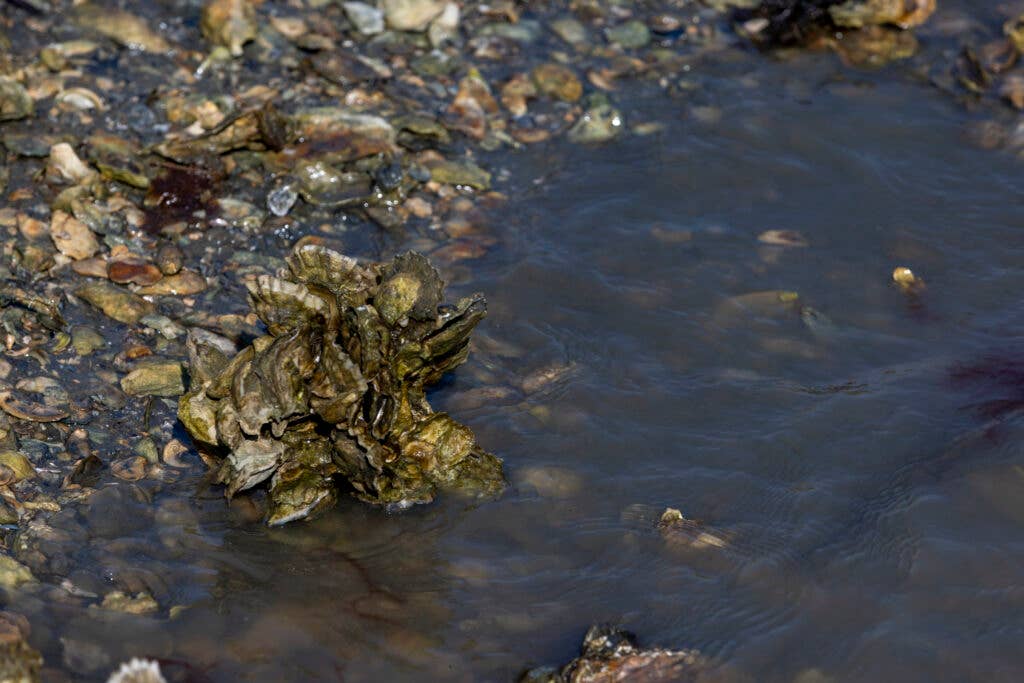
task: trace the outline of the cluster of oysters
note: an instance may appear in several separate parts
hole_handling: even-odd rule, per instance
[[[366,265],[317,244],[294,249],[279,277],[263,276],[248,284],[251,306],[268,330],[232,358],[195,334],[189,337],[191,387],[179,404],[179,418],[197,443],[223,455],[212,460],[228,497],[269,480],[268,524],[278,525],[323,511],[333,504],[346,480],[355,496],[367,502],[403,507],[432,500],[438,489],[465,491],[477,496],[495,495],[505,486],[500,459],[478,447],[471,429],[430,408],[424,389],[467,359],[470,333],[486,313],[486,301],[480,293],[442,306],[443,280],[424,256],[409,251],[389,263]]]

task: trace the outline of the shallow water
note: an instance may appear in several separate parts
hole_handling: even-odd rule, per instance
[[[348,501],[315,522],[267,531],[202,483],[200,468],[150,499],[121,485],[55,525],[88,538],[71,561],[76,586],[100,590],[111,577],[152,592],[161,605],[187,605],[171,619],[93,612],[21,594],[11,606],[32,618],[33,640],[51,662],[68,661],[68,653],[159,657],[182,676],[215,681],[513,680],[526,666],[567,661],[590,623],[615,621],[640,634],[643,643],[697,648],[721,664],[721,676],[764,681],[809,680],[813,669],[835,681],[918,680],[1019,680],[1024,599],[1024,501],[1023,418],[1013,409],[1024,400],[1020,161],[967,143],[964,110],[939,92],[888,72],[852,72],[830,58],[807,56],[779,64],[753,56],[694,75],[699,92],[674,99],[633,85],[625,120],[664,122],[662,131],[593,148],[551,143],[491,161],[506,168],[509,202],[488,215],[499,241],[485,256],[445,272],[456,291],[485,291],[491,306],[475,355],[431,396],[434,404],[471,424],[483,445],[503,457],[512,486],[500,500],[473,507],[451,498],[395,516]],[[664,507],[678,508],[729,542],[725,547],[695,548],[662,536],[653,525]],[[831,322],[809,326],[794,307],[742,308],[729,303],[731,296],[788,289]],[[928,285],[918,296],[906,296],[890,280],[897,265],[910,266]],[[757,240],[766,229],[799,230],[808,247],[774,247]],[[503,398],[480,398],[483,388],[509,387]],[[543,384],[536,373],[553,367],[555,379]],[[165,405],[154,419],[174,419]]]

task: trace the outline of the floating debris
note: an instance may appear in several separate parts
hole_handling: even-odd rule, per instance
[[[268,524],[281,524],[320,512],[334,503],[338,489],[335,478],[346,480],[358,499],[399,508],[431,501],[439,489],[459,489],[475,495],[493,496],[505,486],[499,459],[477,447],[471,431],[445,414],[432,412],[424,388],[466,360],[470,333],[486,313],[486,302],[479,293],[442,307],[443,281],[424,256],[411,252],[397,257],[389,264],[364,265],[322,246],[306,245],[294,250],[279,277],[261,276],[249,284],[250,304],[269,331],[231,358],[193,334],[189,339],[191,386],[179,404],[179,417],[197,443],[227,450],[217,469],[218,482],[225,484],[228,498],[270,479]]]

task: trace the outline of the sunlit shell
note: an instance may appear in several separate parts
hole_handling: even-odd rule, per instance
[[[423,255],[413,252],[408,252],[395,258],[384,274],[382,281],[373,300],[374,305],[387,325],[395,325],[406,317],[418,320],[433,320],[438,316],[437,307],[441,303],[444,284],[439,274]]]
[[[326,318],[330,312],[330,306],[324,299],[311,293],[308,287],[303,284],[268,276],[261,276],[247,284],[253,309],[260,318],[267,326],[271,334],[280,334]]]
[[[359,265],[356,260],[325,247],[313,244],[307,244],[296,249],[285,259],[293,277],[301,282],[323,286],[334,293],[348,305],[357,306],[365,302],[369,293],[376,285],[376,275],[370,270]]]

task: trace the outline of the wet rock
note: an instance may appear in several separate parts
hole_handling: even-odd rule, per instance
[[[464,161],[439,160],[428,164],[432,181],[452,185],[470,187],[480,190],[485,190],[490,187],[491,177],[489,173],[472,162]]]
[[[458,36],[461,14],[460,6],[456,3],[448,1],[445,5],[443,11],[430,23],[427,34],[430,43],[434,48],[439,48],[447,43],[455,42]]]
[[[350,171],[343,171],[323,161],[301,163],[294,171],[298,181],[298,190],[305,201],[313,205],[336,208],[363,204],[370,196],[372,191],[372,178],[365,173]]]
[[[444,414],[431,411],[424,388],[466,360],[470,333],[485,314],[485,300],[478,294],[442,308],[443,281],[423,256],[409,252],[388,264],[365,265],[311,243],[294,250],[279,277],[262,276],[249,284],[250,304],[269,331],[232,358],[192,334],[189,340],[191,386],[179,403],[179,417],[196,442],[228,450],[216,473],[229,497],[269,480],[269,524],[281,524],[321,512],[336,498],[335,476],[347,480],[357,497],[369,502],[401,507],[432,500],[438,489],[462,490],[477,496],[496,494],[503,486],[500,460],[478,448],[470,431]]]
[[[18,120],[32,116],[34,112],[34,102],[25,89],[17,80],[4,76],[0,76],[0,121]]]
[[[144,316],[153,312],[153,305],[128,290],[109,282],[97,282],[84,285],[75,290],[75,295],[93,305],[110,318],[128,324],[136,324]]]
[[[153,264],[142,259],[131,257],[125,257],[109,261],[107,265],[107,276],[114,283],[125,284],[150,285],[162,279],[163,275],[159,268]]]
[[[213,44],[227,47],[233,57],[241,56],[243,44],[255,39],[257,34],[256,13],[250,0],[211,0],[204,5],[201,15],[200,26],[204,37]]]
[[[622,24],[606,29],[605,33],[608,40],[613,43],[625,49],[637,49],[642,48],[649,44],[651,39],[650,32],[647,26],[642,22],[638,20],[632,20]]]
[[[94,255],[100,250],[100,245],[93,233],[87,226],[72,216],[62,211],[54,211],[50,227],[50,236],[56,248],[64,255],[76,260],[85,259]]]
[[[138,293],[144,296],[170,295],[175,296],[187,296],[199,293],[205,290],[207,286],[206,281],[199,273],[185,269],[175,274],[164,277],[156,283],[139,288]]]
[[[157,362],[148,362],[134,369],[121,379],[121,387],[124,392],[133,396],[155,396],[172,397],[179,396],[184,393],[183,378],[181,364],[175,361],[161,361]]]
[[[365,35],[375,35],[384,32],[384,12],[378,8],[363,2],[343,2],[342,6],[350,22],[355,26],[356,30]]]
[[[646,649],[639,646],[633,634],[619,628],[601,625],[591,627],[585,635],[580,655],[560,669],[546,667],[529,671],[519,679],[520,683],[684,683],[702,680],[702,675],[710,669],[711,661],[695,650],[674,650],[654,648]]]
[[[161,35],[152,30],[142,18],[129,12],[89,3],[76,8],[74,15],[75,20],[79,25],[93,30],[109,38],[118,44],[130,49],[156,53],[164,53],[170,50],[171,46]]]
[[[573,45],[586,44],[588,36],[586,27],[580,22],[573,18],[560,18],[551,22],[549,26],[552,31],[560,38],[566,42]]]
[[[425,31],[431,22],[441,14],[447,4],[442,0],[382,0],[382,6],[387,24],[390,28],[400,31]]]

